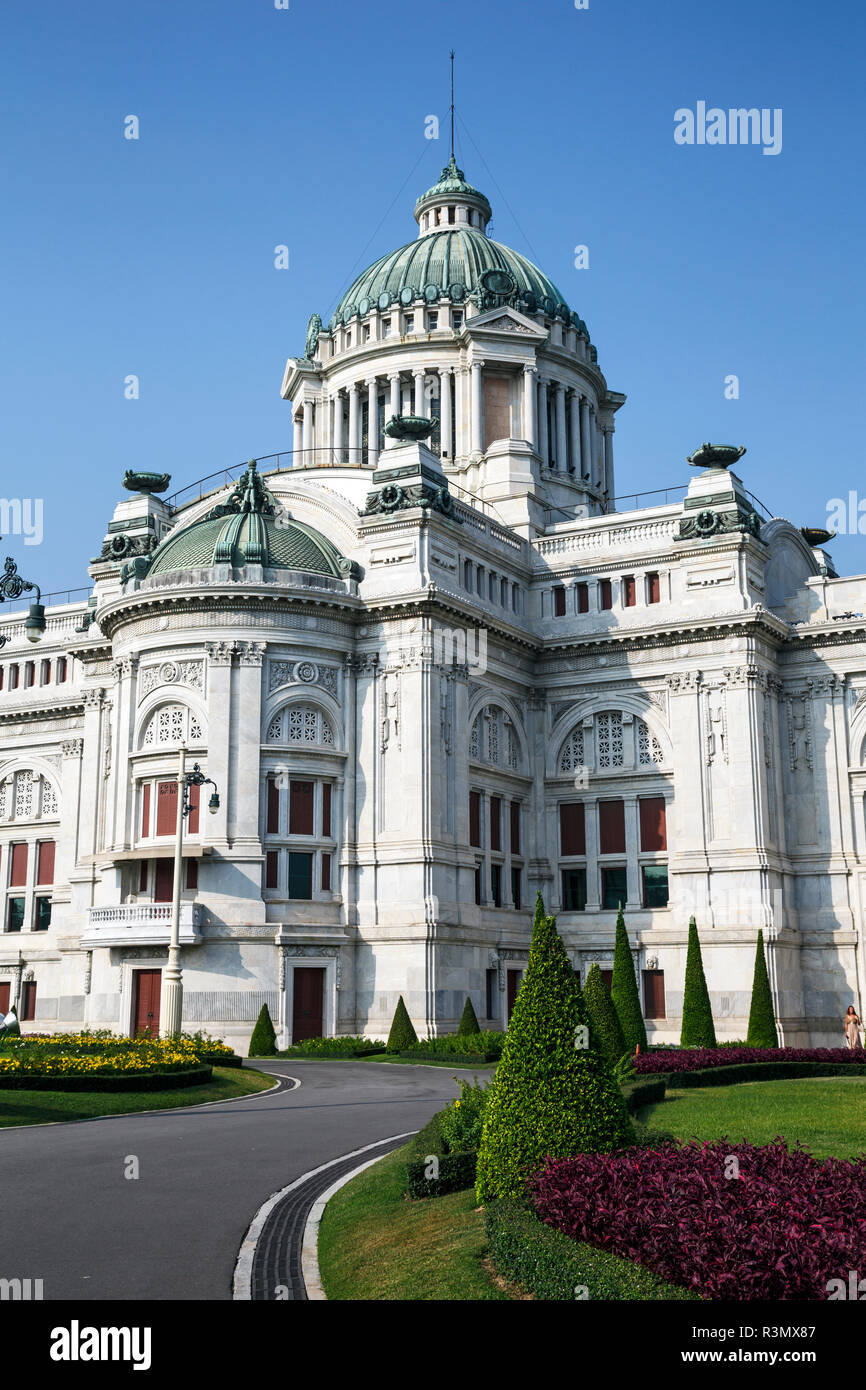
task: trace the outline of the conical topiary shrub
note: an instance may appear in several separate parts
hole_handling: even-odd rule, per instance
[[[398,1000],[387,1043],[387,1051],[399,1053],[418,1042],[417,1034],[409,1016],[402,995]]]
[[[583,996],[591,1027],[604,1053],[613,1066],[628,1051],[619,1020],[608,990],[597,964],[593,964],[588,974],[583,991]]]
[[[689,924],[689,930],[682,1019],[681,1046],[692,1047],[713,1048],[717,1045],[708,991],[703,968],[700,944],[696,922],[693,916]]]
[[[264,1004],[261,1009],[250,1040],[248,1052],[248,1057],[271,1057],[276,1055],[276,1036],[269,1012],[267,1004]]]
[[[625,1049],[632,1054],[639,1045],[643,1052],[647,1047],[647,1035],[640,1001],[632,956],[621,905],[617,916],[613,970],[611,986],[611,997],[620,1025],[625,1043]]]
[[[472,1004],[471,997],[467,996],[457,1031],[458,1036],[467,1035],[473,1035],[480,1032],[480,1028],[477,1017]]]
[[[747,1036],[747,1046],[763,1048],[775,1048],[779,1046],[772,995],[764,952],[763,931],[759,930],[757,941],[752,993]]]
[[[538,895],[528,964],[514,1007],[502,1056],[489,1092],[477,1162],[476,1196],[481,1201],[522,1195],[527,1178],[542,1167],[547,1157],[568,1157],[583,1152],[610,1152],[632,1142],[633,1132],[623,1096],[612,1075],[610,1065],[588,1025],[586,1009],[553,917],[547,917]]]

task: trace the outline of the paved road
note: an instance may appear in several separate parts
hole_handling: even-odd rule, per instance
[[[306,1062],[280,1060],[255,1064],[271,1072],[300,1079],[301,1087],[200,1108],[0,1131],[0,1179],[4,1213],[0,1238],[0,1278],[43,1278],[45,1300],[110,1299],[137,1300],[230,1299],[236,1255],[256,1210],[273,1193],[324,1162],[385,1137],[420,1128],[458,1090],[449,1070],[360,1062]],[[139,1179],[123,1176],[129,1155],[139,1159]]]

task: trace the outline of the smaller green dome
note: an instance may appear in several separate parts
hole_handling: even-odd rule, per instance
[[[420,196],[416,202],[413,214],[417,220],[427,207],[440,203],[444,199],[453,198],[472,203],[481,211],[486,221],[492,216],[491,206],[485,195],[470,185],[465,179],[464,172],[458,168],[452,152],[449,163],[444,167],[437,183]]]
[[[351,568],[328,539],[312,528],[283,514],[279,505],[265,486],[252,461],[227,498],[196,521],[169,534],[152,554],[146,577],[178,570],[209,568],[222,563],[238,568],[250,564],[316,573],[343,579]]]

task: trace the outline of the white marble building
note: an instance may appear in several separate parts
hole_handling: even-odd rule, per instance
[[[866,577],[837,578],[821,534],[766,515],[718,454],[660,505],[614,508],[613,427],[624,397],[608,388],[584,324],[540,270],[485,235],[491,207],[452,164],[415,207],[418,237],[359,275],[327,326],[312,316],[304,355],[288,360],[281,394],[292,403],[293,450],[161,499],[146,476],[130,477],[92,564],[93,599],[49,605],[42,644],[25,642],[22,611],[0,613],[0,869],[5,897],[0,955],[0,1009],[17,1000],[26,1028],[152,1027],[169,940],[176,769],[181,739],[220,791],[217,815],[193,809],[186,835],[181,915],[185,1027],[210,1029],[243,1047],[263,1001],[286,1039],[334,1030],[384,1036],[401,993],[419,1030],[452,1031],[468,993],[485,1024],[503,1027],[526,958],[535,890],[556,913],[576,969],[610,968],[616,904],[622,900],[652,1039],[678,1038],[688,917],[696,915],[719,1036],[744,1037],[757,930],[763,926],[782,1036],[787,1043],[838,1044],[845,1005],[862,1006],[866,820]],[[394,414],[437,417],[430,442],[394,445],[383,426]],[[671,481],[686,482],[687,465],[673,460]]]

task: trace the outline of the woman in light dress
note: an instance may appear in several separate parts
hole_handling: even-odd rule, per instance
[[[849,1005],[844,1020],[844,1030],[848,1047],[853,1050],[862,1048],[860,1037],[861,1020],[857,1015],[853,1005]]]

